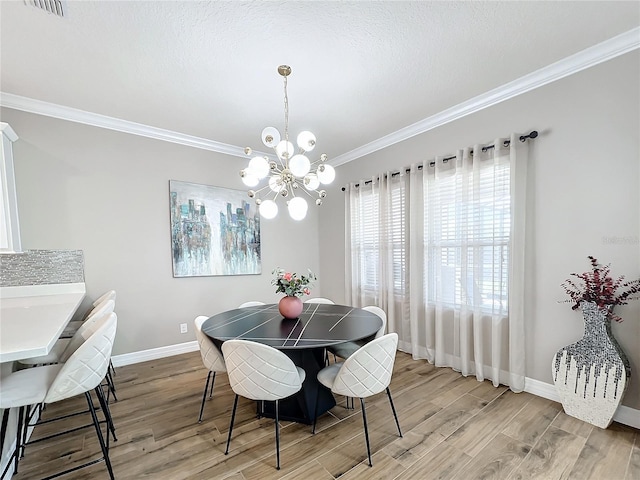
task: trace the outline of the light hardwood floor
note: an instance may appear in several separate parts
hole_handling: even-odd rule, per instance
[[[605,431],[563,414],[560,404],[525,393],[515,394],[505,388],[466,378],[447,368],[436,368],[423,361],[413,361],[409,355],[398,352],[391,389],[405,438],[399,438],[385,393],[366,401],[374,466],[367,467],[361,412],[357,400],[355,410],[345,410],[343,398],[338,398],[338,405],[319,419],[317,433],[312,436],[308,425],[283,422],[281,432],[281,471],[275,470],[275,445],[273,419],[256,419],[254,402],[240,399],[229,456],[223,455],[233,399],[226,375],[218,374],[213,400],[207,400],[202,424],[196,423],[206,373],[196,352],[119,368],[115,378],[119,400],[111,405],[119,440],[112,444],[110,454],[117,479],[222,479],[239,480],[280,478],[309,480],[354,479],[456,479],[519,479],[640,480],[640,431],[614,423]],[[14,480],[35,479],[98,456],[99,446],[92,428],[53,440],[29,445]],[[108,479],[104,462],[62,477],[66,479]],[[44,418],[82,408],[84,399],[48,405]],[[50,432],[50,425],[37,426],[33,439]],[[73,424],[87,419],[76,418],[65,422]]]

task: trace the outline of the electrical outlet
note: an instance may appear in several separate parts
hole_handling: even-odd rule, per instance
[[[180,333],[185,334],[183,333],[187,333],[188,329],[187,324],[185,323],[181,323],[180,326]]]

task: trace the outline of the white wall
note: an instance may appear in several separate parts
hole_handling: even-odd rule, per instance
[[[317,272],[319,267],[318,226],[317,208],[310,207],[308,218],[301,222],[292,221],[285,212],[274,220],[262,220],[262,275],[173,278],[170,242],[169,213],[169,179],[244,190],[238,171],[246,166],[246,160],[183,146],[7,109],[2,109],[2,120],[10,124],[20,138],[14,145],[14,154],[23,249],[79,249],[84,251],[87,298],[81,310],[107,289],[116,289],[117,295],[118,330],[113,354],[122,354],[195,340],[192,323],[196,315],[218,313],[251,299],[273,302],[279,299],[271,283],[271,271],[278,266],[303,273],[309,268]],[[179,334],[179,323],[189,323],[189,333]],[[320,296],[321,277],[312,293]]]
[[[560,347],[578,340],[582,334],[581,312],[572,311],[569,304],[557,302],[566,298],[560,284],[573,272],[583,272],[590,268],[586,256],[593,255],[605,263],[611,263],[613,274],[637,279],[640,275],[640,52],[636,51],[584,71],[337,168],[337,180],[341,185],[354,181],[454,152],[459,148],[488,141],[515,132],[527,133],[535,128],[541,136],[530,144],[532,232],[531,293],[534,301],[527,313],[526,376],[551,384],[551,364],[553,355]],[[320,249],[322,261],[320,275],[325,279],[323,294],[340,302],[345,302],[344,265],[344,195],[335,188],[330,192],[320,216]],[[632,377],[623,404],[638,409],[640,401],[640,301],[615,309],[625,320],[611,328],[631,361]]]

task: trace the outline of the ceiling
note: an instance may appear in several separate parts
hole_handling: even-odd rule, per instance
[[[259,134],[266,125],[284,129],[283,79],[277,72],[278,64],[292,65],[288,86],[291,136],[306,128],[316,133],[318,149],[334,158],[639,26],[640,2],[584,1],[431,2],[378,1],[340,2],[311,1],[211,2],[181,1],[67,1],[65,18],[49,14],[23,1],[0,1],[0,91],[241,147],[263,148]]]

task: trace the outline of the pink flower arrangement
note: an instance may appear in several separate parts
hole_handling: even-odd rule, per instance
[[[609,318],[618,321],[623,321],[620,317],[613,314],[613,307],[617,305],[626,305],[628,301],[640,298],[640,279],[624,282],[624,275],[614,280],[610,275],[610,265],[603,266],[599,264],[597,259],[592,256],[588,256],[591,264],[591,271],[580,274],[573,273],[570,275],[580,280],[576,282],[570,278],[560,284],[571,299],[566,301],[574,303],[572,309],[577,310],[583,302],[594,302],[601,308],[609,310]]]
[[[287,272],[278,266],[272,273],[275,277],[271,283],[277,287],[276,293],[283,293],[287,296],[292,296],[301,297],[304,295],[309,295],[310,291],[309,286],[318,278],[309,270],[307,276],[301,275],[299,278],[296,273]]]

